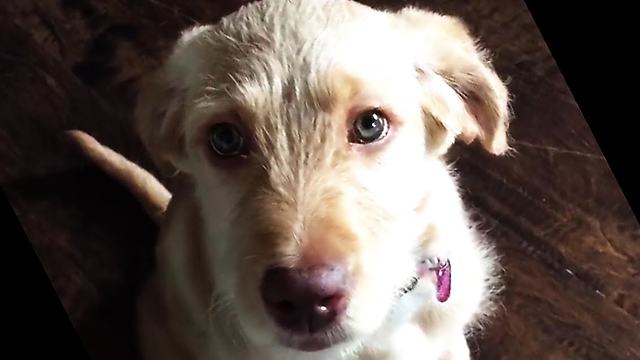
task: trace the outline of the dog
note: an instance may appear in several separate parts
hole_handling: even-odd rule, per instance
[[[494,69],[488,56],[460,18],[410,6],[397,11],[375,9],[350,0],[265,0],[247,4],[213,25],[199,25],[183,32],[164,64],[142,85],[135,114],[139,135],[158,168],[177,179],[170,192],[156,178],[81,132],[72,134],[97,163],[131,187],[160,225],[155,270],[137,302],[140,343],[144,359],[304,359],[470,359],[467,337],[493,314],[500,285],[496,252],[468,216],[458,190],[454,168],[443,159],[454,142],[477,143],[494,156],[509,153],[508,129],[511,118],[509,91]]]

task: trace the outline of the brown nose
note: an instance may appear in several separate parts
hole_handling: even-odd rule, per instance
[[[292,268],[276,267],[266,271],[260,288],[263,301],[269,314],[277,324],[286,329],[299,334],[308,334],[317,332],[330,327],[345,313],[347,302],[347,275],[344,268],[337,266],[322,265],[302,270]]]

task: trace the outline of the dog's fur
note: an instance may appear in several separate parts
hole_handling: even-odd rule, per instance
[[[457,138],[469,143],[477,139],[489,153],[502,154],[508,151],[507,130],[510,116],[507,89],[460,19],[410,7],[397,12],[379,11],[349,0],[266,0],[246,5],[214,25],[198,26],[184,32],[167,61],[141,90],[136,116],[141,138],[159,167],[169,174],[176,173],[185,180],[177,186],[163,220],[156,252],[157,267],[139,300],[139,329],[144,357],[149,360],[178,359],[464,359],[471,356],[464,336],[491,313],[493,292],[498,286],[494,253],[467,218],[451,168],[441,158]],[[296,339],[275,325],[267,315],[258,290],[262,275],[269,266],[305,266],[326,262],[345,263],[353,280],[346,317],[338,329],[347,339],[319,352],[302,352],[282,345],[282,338]],[[252,144],[248,156],[232,160],[219,160],[207,144],[208,128],[220,121],[237,123]],[[423,277],[414,290],[399,298],[396,291],[415,275],[418,261],[433,257],[450,259],[452,282],[450,298],[442,304],[436,300],[434,283]],[[348,143],[347,131],[359,111],[378,106],[391,118],[391,134],[378,144],[358,145]]]

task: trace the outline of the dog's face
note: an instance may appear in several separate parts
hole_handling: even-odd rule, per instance
[[[201,211],[216,293],[211,296],[236,317],[241,330],[255,343],[309,351],[333,347],[346,351],[384,327],[393,316],[404,287],[438,267],[435,257],[446,258],[453,249],[434,234],[457,208],[457,192],[441,156],[457,137],[469,142],[478,139],[491,153],[500,154],[507,150],[506,132],[508,115],[506,89],[477,48],[463,25],[457,19],[411,8],[397,13],[377,11],[351,1],[338,0],[266,1],[250,4],[215,25],[197,27],[184,33],[168,62],[142,93],[137,115],[143,140],[160,165],[166,165],[187,174],[193,182]],[[443,290],[433,281],[422,287],[421,303],[434,302]]]

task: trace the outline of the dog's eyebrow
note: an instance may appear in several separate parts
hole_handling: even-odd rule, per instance
[[[230,86],[213,75],[212,74],[208,74],[203,77],[206,84],[205,88],[204,86],[202,97],[206,99],[220,97],[224,96],[228,97],[232,96]],[[237,86],[239,83],[237,79],[231,74],[227,74],[226,76],[230,82]],[[221,85],[214,85],[219,84]]]
[[[224,105],[225,102],[221,92],[217,92],[213,93],[209,92],[203,94],[199,97],[193,100],[193,106],[195,110],[205,110],[216,109]]]
[[[193,104],[196,109],[210,108],[221,107],[226,108],[230,107],[229,100],[234,98],[231,88],[228,84],[216,85],[217,81],[212,75],[207,75],[206,78],[208,84],[202,89],[200,96],[193,100]]]
[[[228,96],[222,94],[226,94],[226,92],[218,90],[212,88],[210,92],[203,94],[195,99],[191,102],[192,110],[198,119],[196,124],[204,125],[212,119],[224,117],[228,117],[235,113],[235,109],[237,108],[237,104]]]

